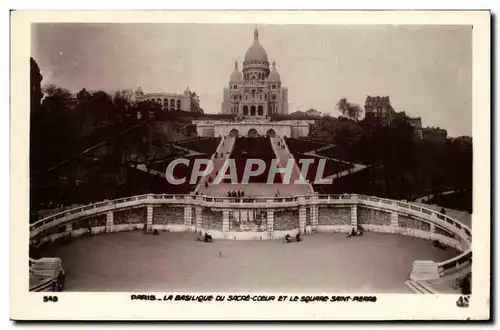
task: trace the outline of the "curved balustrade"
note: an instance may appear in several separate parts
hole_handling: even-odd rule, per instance
[[[180,225],[178,219],[170,224],[156,224],[157,228],[170,228],[174,227],[178,230],[217,230],[215,237],[239,239],[238,233],[230,232],[229,211],[258,209],[267,214],[267,230],[253,233],[252,239],[280,238],[288,233],[326,231],[348,232],[354,225],[361,224],[365,230],[415,236],[437,241],[457,249],[461,254],[449,260],[437,263],[430,261],[415,261],[411,277],[416,280],[437,278],[470,264],[472,260],[471,243],[472,237],[470,228],[450,217],[420,206],[399,201],[355,194],[329,195],[311,195],[284,197],[229,197],[194,195],[147,194],[100,202],[72,209],[49,216],[30,225],[30,245],[47,236],[70,234],[75,231],[70,227],[76,220],[111,213],[111,225],[100,227],[99,232],[107,232],[110,226],[110,231],[123,230],[119,229],[113,230],[112,213],[121,210],[148,206],[147,218],[152,220],[153,205],[179,208],[184,206],[184,224]],[[283,226],[281,217],[277,227],[273,232],[274,210],[298,210],[298,228],[286,231],[280,230]],[[318,223],[319,207],[333,205],[343,210],[343,223],[323,225]],[[390,214],[390,221],[377,221],[370,223],[358,222],[358,206],[376,210]],[[222,215],[222,227],[211,224],[209,228],[202,228],[206,222],[202,221],[204,208],[219,210]],[[424,222],[426,226],[412,227],[407,225],[407,221]],[[350,210],[350,223],[346,224],[346,210]],[[67,225],[67,229],[54,230]],[[130,227],[122,224],[120,228]],[[139,228],[135,223],[132,228]],[[314,219],[306,219],[307,215]],[[168,219],[161,222],[168,223]],[[285,228],[290,229],[288,223]]]

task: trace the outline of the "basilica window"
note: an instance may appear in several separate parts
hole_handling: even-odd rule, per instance
[[[255,90],[252,90],[252,98],[255,99]]]
[[[276,100],[276,96],[274,93],[272,96],[272,100]]]
[[[177,109],[180,110],[181,108],[181,101],[179,100],[177,100]]]

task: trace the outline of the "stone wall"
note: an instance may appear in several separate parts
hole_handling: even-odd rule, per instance
[[[218,210],[212,210],[209,208],[203,208],[202,213],[202,228],[205,230],[222,230],[222,221],[223,219],[222,215],[222,211]]]
[[[319,225],[349,225],[351,222],[351,211],[350,207],[319,206],[318,221]]]
[[[441,235],[452,238],[454,238],[454,235],[450,233],[449,232],[444,230],[439,227],[436,226],[435,229],[435,233]]]
[[[153,207],[153,224],[184,224],[184,207],[178,206],[180,207],[172,206],[163,206],[159,207]]]
[[[99,215],[86,218],[76,220],[76,221],[72,223],[72,230],[83,229],[81,228],[97,227],[106,226],[106,214],[103,214]]]
[[[425,231],[430,231],[430,224],[404,215],[399,214],[398,219],[399,226],[403,228],[407,228],[420,230]]]
[[[273,227],[275,231],[285,230],[289,230],[298,228],[299,224],[298,209],[293,209],[291,210],[276,210],[274,213],[274,225]]]
[[[115,211],[113,216],[115,225],[124,224],[135,224],[146,223],[146,217],[147,207],[139,207],[141,208],[136,208],[123,210]]]
[[[387,226],[391,225],[390,213],[378,210],[368,208],[359,206],[357,210],[357,214],[358,224],[384,225]]]

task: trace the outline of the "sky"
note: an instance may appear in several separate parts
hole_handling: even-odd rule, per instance
[[[450,136],[472,135],[472,29],[468,26],[339,25],[259,25],[259,40],[266,51],[270,62],[275,60],[283,85],[289,88],[289,113],[312,108],[336,117],[340,114],[336,106],[338,99],[345,98],[364,107],[366,96],[389,96],[395,111],[404,111],[411,116],[421,116],[424,127],[439,127],[447,129]],[[103,90],[109,92],[140,87],[145,93],[156,92],[182,93],[188,87],[199,95],[201,106],[206,113],[220,113],[224,87],[228,87],[235,60],[241,64],[247,50],[252,43],[255,25],[240,24],[116,24],[43,23],[32,25],[31,53],[41,69],[44,84],[55,84],[75,92],[84,87],[89,90]]]

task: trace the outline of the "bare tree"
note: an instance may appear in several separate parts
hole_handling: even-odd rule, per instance
[[[342,114],[342,116],[347,117],[348,113],[349,103],[346,98],[341,98],[337,103],[337,107]]]

